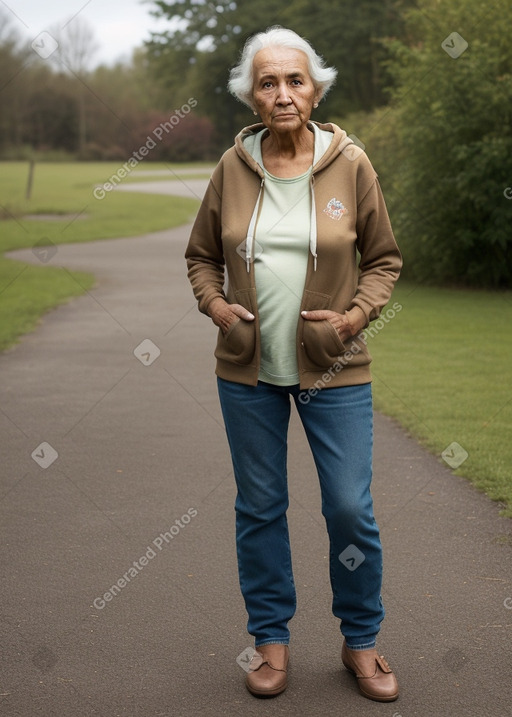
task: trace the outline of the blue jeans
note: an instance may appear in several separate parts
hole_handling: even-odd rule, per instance
[[[322,499],[322,512],[326,522],[330,546],[330,578],[333,594],[332,611],[342,621],[340,626],[348,647],[356,650],[374,647],[384,614],[380,592],[382,580],[382,550],[370,490],[372,470],[373,420],[371,384],[322,389],[315,394],[300,390],[299,385],[282,387],[260,382],[254,387],[218,378],[218,390],[237,483],[236,512],[236,539],[240,586],[248,614],[248,632],[255,637],[255,646],[267,644],[289,644],[288,623],[295,613],[296,599],[286,513],[288,505],[287,466],[287,436],[292,396],[305,430],[319,477]]]

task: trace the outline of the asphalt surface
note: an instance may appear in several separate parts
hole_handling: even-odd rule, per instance
[[[189,226],[142,237],[60,246],[48,264],[93,271],[98,280],[94,290],[46,315],[38,329],[0,357],[0,433],[2,445],[1,529],[3,561],[1,588],[2,619],[0,713],[7,716],[85,716],[350,715],[394,717],[470,715],[499,717],[512,714],[512,636],[511,521],[499,517],[499,507],[451,472],[447,465],[421,448],[388,418],[376,414],[374,500],[385,553],[383,597],[387,611],[378,646],[394,668],[402,691],[397,703],[378,704],[360,697],[353,678],[340,665],[340,630],[330,611],[326,537],[316,474],[300,423],[293,412],[289,435],[290,527],[299,608],[293,622],[289,690],[273,700],[257,700],[244,689],[245,672],[236,660],[251,644],[237,578],[234,539],[234,481],[216,392],[213,352],[216,328],[198,311],[186,278],[183,257]],[[33,262],[41,260],[29,249],[11,255]]]
[[[124,184],[120,184],[116,187],[116,191],[145,193],[150,194],[160,194],[167,195],[171,194],[192,199],[202,196],[204,185],[204,180],[200,179],[187,178],[186,181],[181,182],[174,179],[138,182],[133,182]]]

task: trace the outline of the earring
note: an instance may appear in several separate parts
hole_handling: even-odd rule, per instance
[[[313,106],[315,108],[319,107],[318,106],[318,104],[316,101]]]
[[[255,111],[253,111],[253,113],[256,117],[258,113]]]

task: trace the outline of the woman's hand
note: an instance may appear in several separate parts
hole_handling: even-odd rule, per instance
[[[366,326],[366,317],[362,309],[356,306],[342,314],[329,310],[321,310],[305,311],[301,312],[301,316],[307,320],[328,320],[336,330],[342,342],[355,335]]]
[[[208,313],[212,319],[215,325],[219,327],[224,334],[226,334],[231,325],[240,319],[247,321],[251,321],[255,318],[253,314],[239,304],[229,304],[223,299],[219,297],[210,302],[208,309]]]

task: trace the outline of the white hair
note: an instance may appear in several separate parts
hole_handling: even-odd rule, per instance
[[[228,90],[242,102],[254,110],[253,98],[253,60],[258,51],[270,47],[284,47],[304,52],[307,56],[309,73],[316,89],[320,91],[320,99],[324,97],[335,81],[338,71],[332,67],[326,67],[323,58],[317,54],[308,41],[293,31],[279,26],[273,26],[262,32],[255,34],[247,40],[241,54],[240,62],[230,71],[230,78],[228,84]]]

